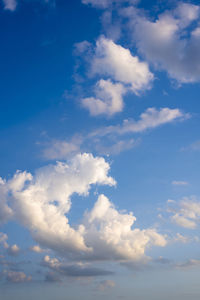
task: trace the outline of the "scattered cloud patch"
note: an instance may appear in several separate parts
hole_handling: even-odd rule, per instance
[[[138,57],[131,54],[130,50],[123,47],[104,37],[100,37],[97,41],[96,45],[95,54],[93,58],[91,67],[91,71],[93,75],[97,74],[111,77],[115,81],[125,84],[129,89],[137,95],[145,90],[150,89],[154,76],[149,70],[148,64],[144,62],[140,61]]]
[[[200,6],[187,3],[180,2],[176,9],[163,11],[155,21],[150,20],[145,16],[141,16],[139,10],[131,9],[127,10],[127,14],[130,19],[130,23],[129,28],[140,52],[144,55],[148,62],[153,63],[155,67],[167,71],[170,77],[176,80],[180,83],[185,83],[200,82],[200,29],[199,25],[200,15]]]
[[[28,282],[32,280],[31,276],[27,276],[24,272],[12,271],[4,271],[4,275],[6,276],[6,280],[9,282],[14,283],[19,283]]]
[[[102,136],[114,133],[121,135],[129,133],[137,133],[145,131],[149,129],[155,128],[164,124],[169,123],[176,121],[180,121],[186,119],[190,117],[189,114],[186,114],[182,112],[178,109],[163,108],[159,109],[153,108],[148,108],[145,112],[141,114],[139,119],[138,121],[132,120],[124,120],[123,124],[122,125],[110,126],[103,128],[100,129],[92,133],[91,135],[97,135]]]
[[[14,245],[6,247],[6,251],[8,255],[13,256],[18,256],[20,253],[20,249],[15,243]]]
[[[122,84],[118,83],[113,83],[109,80],[103,80],[98,81],[95,90],[96,97],[83,98],[82,103],[83,107],[87,108],[92,116],[103,115],[111,116],[123,110],[124,103],[123,102],[123,94],[125,94],[126,90],[124,86]]]
[[[6,10],[12,11],[12,12],[16,10],[17,6],[17,1],[15,0],[3,0],[4,8]]]
[[[184,227],[190,229],[196,229],[200,219],[200,202],[194,197],[189,198],[185,197],[180,202],[176,203],[171,202],[173,206],[168,209],[168,212],[172,213],[171,220],[176,224],[182,227]]]
[[[186,181],[180,181],[174,180],[174,182],[173,180],[171,184],[177,186],[183,186],[188,185],[188,182]]]

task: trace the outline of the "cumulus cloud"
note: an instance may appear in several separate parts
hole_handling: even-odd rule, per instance
[[[146,248],[154,245],[157,246],[166,246],[166,239],[154,229],[141,230],[137,228],[131,229],[136,219],[132,213],[127,214],[118,212],[114,206],[105,195],[100,195],[92,210],[86,214],[84,223],[87,229],[86,234],[86,238],[88,245],[94,249],[92,259],[96,259],[100,260],[102,259],[125,260],[140,260],[144,258]]]
[[[136,133],[146,131],[144,130],[155,128],[161,125],[168,123],[170,123],[176,120],[183,120],[189,118],[189,114],[185,114],[178,109],[163,108],[159,109],[153,108],[148,108],[145,112],[141,114],[139,119],[138,121],[132,120],[125,120],[121,126],[117,125],[118,126],[111,126],[102,128],[92,133],[91,135],[101,135],[103,136],[108,134],[115,133],[122,135],[123,134],[132,133]]]
[[[97,41],[96,45],[95,54],[92,60],[91,71],[92,75],[98,74],[111,77],[114,81],[120,82],[126,85],[136,94],[138,94],[143,91],[150,88],[154,76],[149,70],[148,64],[144,62],[140,61],[138,57],[131,54],[130,50],[116,44],[111,40],[104,37],[100,37]]]
[[[130,30],[140,52],[144,55],[148,62],[153,63],[155,67],[167,71],[170,77],[177,80],[180,83],[200,82],[200,29],[199,24],[200,6],[182,2],[178,4],[177,8],[170,11],[166,11],[159,15],[155,21],[150,20],[146,17],[140,14],[139,10],[132,9],[126,10],[126,14],[130,17]]]
[[[92,116],[95,116],[103,114],[106,115],[111,116],[123,110],[124,103],[123,102],[123,94],[125,94],[126,90],[124,86],[122,84],[118,83],[113,83],[109,80],[105,80],[101,79],[96,85],[95,92],[95,97],[83,98],[82,103],[83,107],[87,108]]]
[[[67,253],[79,251],[92,251],[86,245],[84,241],[84,228],[81,224],[77,229],[72,228],[68,223],[68,219],[65,214],[69,212],[71,206],[71,202],[70,198],[72,194],[76,193],[80,195],[87,195],[92,184],[115,185],[114,179],[108,176],[109,165],[104,159],[99,157],[95,158],[90,154],[84,154],[73,157],[69,164],[59,162],[55,165],[49,165],[37,170],[35,177],[26,172],[17,172],[13,178],[7,182],[7,184],[14,200],[13,205],[15,212],[15,217],[25,226],[31,231],[35,239],[45,247],[53,249],[60,252]]]
[[[17,1],[15,0],[3,0],[4,8],[6,10],[15,11],[17,6]]]
[[[190,229],[195,229],[197,226],[200,219],[200,202],[196,200],[197,199],[193,197],[189,198],[185,197],[184,199],[179,202],[177,206],[173,206],[177,203],[172,203],[173,207],[169,207],[168,211],[174,213],[171,217],[172,222],[173,222],[182,227],[184,227]]]
[[[71,207],[71,196],[75,193],[82,195],[87,195],[92,184],[108,185],[112,186],[116,184],[115,180],[108,175],[110,167],[108,163],[101,157],[94,157],[90,154],[78,154],[67,163],[56,162],[57,164],[44,167],[37,170],[35,175],[25,172],[18,171],[13,177],[5,183],[12,201],[13,217],[30,230],[34,239],[43,247],[53,250],[61,255],[72,259],[89,261],[96,260],[141,260],[145,258],[147,249],[152,246],[165,246],[166,242],[165,237],[152,228],[142,230],[138,228],[132,228],[136,219],[132,213],[123,213],[117,210],[105,195],[100,195],[93,208],[85,213],[83,222],[75,226],[71,226],[67,216]],[[18,247],[15,245],[8,249],[15,255],[19,250]],[[40,252],[40,248],[34,246],[33,251]],[[51,261],[51,264],[58,261]]]

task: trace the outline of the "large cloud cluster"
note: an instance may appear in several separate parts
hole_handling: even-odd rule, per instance
[[[157,233],[155,229],[151,229],[141,230],[137,228],[131,229],[136,219],[132,213],[122,213],[116,210],[113,204],[104,195],[100,195],[92,210],[86,213],[81,224],[75,226],[71,226],[67,216],[71,207],[71,196],[75,193],[79,195],[87,195],[91,186],[95,184],[108,185],[112,186],[116,184],[115,180],[108,175],[109,165],[102,157],[94,157],[90,154],[78,154],[70,160],[69,163],[58,162],[57,164],[44,167],[37,170],[34,176],[29,173],[19,171],[9,180],[3,183],[8,191],[7,196],[8,204],[3,197],[3,203],[11,209],[13,218],[29,229],[34,239],[42,246],[46,248],[51,249],[63,256],[73,259],[84,260],[139,260],[144,257],[146,248],[152,245],[161,246],[165,246],[166,242],[164,237]]]

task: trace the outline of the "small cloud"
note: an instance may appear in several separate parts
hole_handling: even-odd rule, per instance
[[[115,283],[113,280],[103,280],[105,281],[101,281],[98,286],[97,288],[98,290],[103,292],[108,289],[114,288],[116,284]]]
[[[4,8],[4,10],[8,10],[12,11],[12,12],[16,10],[17,5],[17,1],[15,0],[3,0]]]
[[[175,242],[179,242],[185,244],[190,242],[191,241],[189,237],[185,236],[181,235],[183,234],[177,233],[175,238],[174,239]]]
[[[179,186],[183,186],[188,185],[188,182],[186,181],[177,181],[175,180],[171,182],[172,185]]]
[[[177,268],[182,268],[187,269],[193,267],[200,267],[200,260],[192,259],[189,260],[183,263],[177,264],[176,265]]]
[[[8,282],[17,283],[29,282],[32,279],[31,276],[27,276],[24,272],[10,271],[4,271],[5,276],[6,274],[6,279]]]
[[[16,256],[19,255],[20,251],[20,249],[15,243],[14,245],[6,247],[7,249],[6,250],[8,255],[12,256]]]
[[[46,250],[41,248],[39,245],[36,245],[29,248],[29,249],[34,252],[39,253],[47,252],[46,251]]]

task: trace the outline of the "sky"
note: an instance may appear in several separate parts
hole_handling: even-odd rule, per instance
[[[199,183],[200,145],[200,113],[199,94],[200,72],[200,1],[119,0],[0,0],[0,236],[0,300],[7,300],[35,300],[75,300],[82,299],[169,300],[198,300],[200,296],[199,278],[200,266],[200,187]]]

